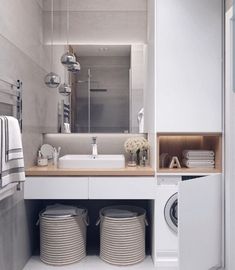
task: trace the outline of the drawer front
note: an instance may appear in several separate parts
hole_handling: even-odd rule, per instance
[[[89,183],[89,199],[155,199],[156,195],[156,187],[157,185],[155,177],[91,177]]]
[[[27,177],[24,187],[24,198],[27,199],[88,199],[88,177]]]

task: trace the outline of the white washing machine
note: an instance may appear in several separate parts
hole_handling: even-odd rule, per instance
[[[178,226],[178,198],[177,194],[178,190],[178,182],[181,181],[181,177],[166,176],[168,177],[158,177],[157,181],[158,181],[157,191],[155,205],[155,213],[156,233],[155,237],[156,245],[156,261],[159,266],[173,266],[177,265],[178,259],[178,238],[177,234]]]

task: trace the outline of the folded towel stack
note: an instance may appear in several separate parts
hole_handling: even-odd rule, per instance
[[[1,144],[0,151],[0,189],[9,184],[14,182],[18,182],[25,181],[25,176],[24,165],[22,145],[21,135],[18,121],[16,118],[7,116],[0,116],[0,146]]]
[[[214,151],[204,150],[184,150],[183,153],[183,163],[186,167],[191,168],[214,168],[215,166],[215,155]]]

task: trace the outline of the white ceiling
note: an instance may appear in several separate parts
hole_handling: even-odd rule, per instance
[[[86,56],[116,56],[120,57],[121,56],[130,56],[131,50],[131,46],[129,45],[72,45],[72,47],[74,51],[79,57]]]

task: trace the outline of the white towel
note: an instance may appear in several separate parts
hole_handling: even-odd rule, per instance
[[[10,116],[6,116],[8,117],[5,117],[5,122],[6,126],[5,131],[5,137],[6,157],[6,161],[8,161],[16,159],[23,158],[22,140],[21,139],[20,129],[18,121],[16,118]]]
[[[184,150],[183,152],[183,156],[186,158],[192,158],[199,159],[204,158],[208,159],[210,158],[214,158],[215,155],[214,151],[206,150]]]
[[[183,159],[183,163],[186,167],[191,168],[213,168],[215,167],[215,163],[214,160],[195,160]]]
[[[12,126],[12,121],[8,122],[6,119],[9,117],[0,116],[0,146],[1,144],[0,151],[0,188],[2,188],[7,185],[14,182],[18,182],[25,181],[24,161],[22,157],[16,158],[17,157],[10,159],[12,160],[8,160],[7,155],[7,151],[6,144],[9,141],[11,136],[15,136],[20,138],[20,142],[21,142],[19,146],[22,148],[21,136],[20,129],[15,129],[15,133],[13,134],[9,134],[7,129],[8,129],[7,124]],[[10,128],[11,133],[13,129]],[[8,135],[9,139],[5,137]]]

